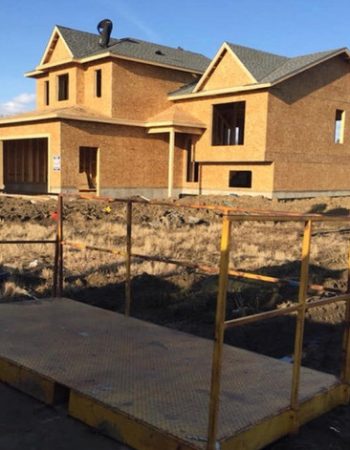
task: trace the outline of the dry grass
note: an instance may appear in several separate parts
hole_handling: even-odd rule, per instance
[[[231,267],[241,270],[259,271],[293,275],[287,269],[300,259],[302,224],[280,223],[239,222],[234,224],[232,238]],[[172,225],[168,220],[158,220],[155,216],[151,222],[133,224],[133,252],[148,255],[164,256],[217,266],[219,261],[220,233],[221,229],[220,220],[194,225],[185,223]],[[37,296],[49,295],[52,284],[54,245],[1,245],[0,265],[11,272],[19,288],[28,289]],[[65,248],[64,271],[67,282],[66,286],[70,293],[83,288],[98,287],[123,282],[125,275],[124,258],[94,251],[81,251]],[[64,239],[75,240],[91,245],[114,248],[121,251],[125,251],[125,225],[107,220],[87,220],[81,213],[66,223],[64,229]],[[312,245],[311,264],[322,269],[323,274],[345,270],[348,250],[348,234],[331,233],[314,237]],[[55,235],[55,224],[48,227],[33,222],[13,223],[8,224],[3,221],[0,225],[0,239],[53,239]],[[132,275],[136,276],[145,273],[156,276],[182,270],[163,263],[134,260],[132,266]],[[10,295],[11,289],[3,288],[2,296]],[[35,277],[35,282],[27,282],[30,277]]]

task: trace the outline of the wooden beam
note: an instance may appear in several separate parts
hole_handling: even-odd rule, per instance
[[[172,197],[173,193],[174,177],[174,163],[175,141],[175,133],[174,129],[171,129],[169,133],[169,150],[168,171],[168,198]]]

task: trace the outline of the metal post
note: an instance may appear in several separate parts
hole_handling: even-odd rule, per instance
[[[225,327],[224,325],[225,319],[227,288],[229,263],[231,228],[231,222],[226,214],[223,218],[221,240],[221,252],[220,261],[219,284],[216,311],[215,337],[214,344],[212,366],[209,412],[208,435],[208,439],[207,450],[215,450],[216,446],[216,439],[218,428],[219,409],[220,399],[220,391],[222,367],[222,359],[224,336]]]
[[[125,294],[125,298],[126,302],[125,307],[125,315],[128,316],[130,315],[131,305],[131,257],[132,235],[132,201],[127,201],[126,218],[127,225],[126,234],[126,271]]]
[[[344,328],[343,345],[342,349],[343,355],[342,361],[341,376],[341,381],[346,384],[350,384],[350,300],[347,300],[346,304],[345,319]],[[350,252],[349,250],[348,261],[348,275],[347,292],[350,297]]]
[[[60,297],[62,296],[63,288],[63,197],[61,193],[58,198],[58,208],[57,212],[58,216],[57,230],[58,252],[58,283],[57,296]]]
[[[297,319],[295,335],[294,356],[291,397],[291,408],[294,413],[294,431],[297,431],[298,425],[297,413],[299,408],[299,396],[300,376],[302,357],[306,305],[306,299],[308,286],[310,251],[311,242],[312,222],[310,219],[309,221],[305,222],[302,249],[302,254],[300,280],[298,300],[299,308],[297,314]]]
[[[57,297],[58,289],[58,281],[59,263],[58,265],[59,257],[59,234],[58,217],[59,201],[60,201],[58,196],[57,200],[57,204],[56,211],[57,216],[56,221],[57,219],[56,228],[56,241],[55,246],[54,265],[53,282],[52,295],[53,297]]]

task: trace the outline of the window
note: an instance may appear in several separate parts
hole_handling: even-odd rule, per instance
[[[213,124],[212,145],[243,145],[244,141],[245,104],[245,102],[233,102],[235,103],[230,103],[214,105],[213,110]]]
[[[338,144],[342,144],[344,140],[344,130],[345,116],[345,112],[342,110],[336,110],[335,121],[335,127],[334,142]]]
[[[49,85],[49,81],[45,81],[44,90],[45,88],[45,105],[49,105],[50,101],[50,94]]]
[[[68,74],[58,75],[58,99],[59,101],[68,100],[69,96],[69,78]]]
[[[186,181],[189,182],[198,182],[199,178],[199,163],[195,161],[194,156],[194,147],[191,139],[188,139],[186,148],[187,148],[186,172]]]
[[[102,73],[101,69],[95,71],[95,93],[96,97],[100,98],[102,95]]]
[[[229,171],[229,187],[250,188],[252,187],[252,172],[250,171]]]

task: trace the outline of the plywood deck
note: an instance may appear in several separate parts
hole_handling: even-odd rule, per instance
[[[118,414],[127,421],[126,428],[133,425],[148,429],[149,434],[157,433],[170,439],[163,448],[175,449],[204,448],[206,443],[212,348],[211,341],[135,319],[66,299],[50,299],[46,300],[0,304],[0,378],[49,402],[54,398],[50,394],[50,383],[54,383],[54,389],[64,386],[70,392],[70,413],[131,445],[137,446],[141,449],[153,447],[138,440],[129,439],[120,421],[113,427],[113,421],[108,414]],[[290,393],[292,366],[287,363],[226,345],[223,353],[225,361],[222,385],[219,438],[222,443],[269,418],[288,410]],[[330,375],[303,368],[300,398],[303,403],[337,386],[337,379]],[[15,371],[14,367],[29,371],[32,377]],[[102,411],[107,411],[105,418],[98,418]],[[259,448],[255,445],[247,448]]]

